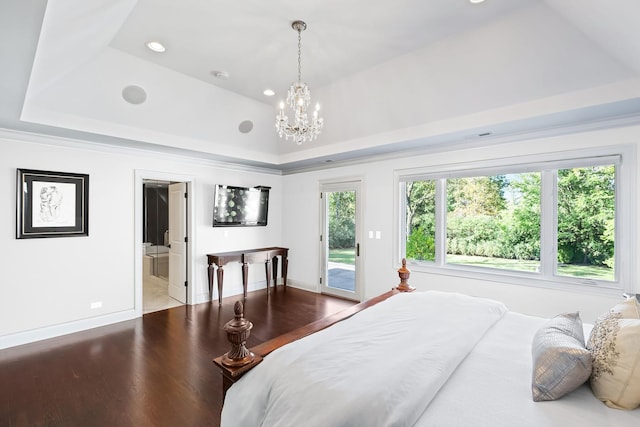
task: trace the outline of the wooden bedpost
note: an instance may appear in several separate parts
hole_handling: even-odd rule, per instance
[[[246,348],[246,341],[254,324],[243,318],[243,302],[237,301],[234,306],[234,319],[226,323],[224,327],[228,338],[232,346],[231,350],[223,355],[216,358],[213,361],[220,369],[223,376],[223,401],[227,391],[231,386],[235,382],[245,373],[262,361],[262,357],[253,353]]]
[[[398,274],[400,278],[401,282],[396,288],[398,290],[402,292],[411,292],[415,290],[415,288],[410,286],[407,282],[409,278],[410,274],[410,270],[406,268],[406,260],[404,257],[402,260],[402,267],[398,270]]]
[[[246,348],[246,341],[254,324],[243,318],[243,303],[237,300],[234,306],[235,318],[223,325],[232,346],[231,350],[222,356],[222,364],[228,367],[240,367],[249,364],[255,359],[255,355]]]

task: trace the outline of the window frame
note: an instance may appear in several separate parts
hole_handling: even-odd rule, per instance
[[[399,265],[406,252],[406,238],[405,233],[406,209],[402,184],[409,181],[436,180],[436,252],[434,261],[412,261],[408,263],[413,271],[561,290],[577,290],[610,295],[619,295],[623,292],[633,292],[634,287],[636,248],[636,198],[624,195],[636,195],[636,150],[634,146],[613,146],[607,147],[508,157],[466,162],[435,165],[417,168],[394,170],[395,207],[394,212],[394,265]],[[473,177],[527,172],[541,172],[541,207],[540,272],[532,272],[501,269],[446,263],[446,199],[445,182],[447,178]],[[615,186],[616,196],[615,265],[615,281],[610,281],[557,275],[557,170],[562,169],[604,165],[615,164],[616,170]]]

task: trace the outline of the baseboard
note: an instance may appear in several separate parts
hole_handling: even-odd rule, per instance
[[[320,293],[316,285],[288,279],[287,282],[287,287],[291,287],[316,293]],[[208,292],[196,296],[196,304],[211,302],[212,300],[217,301],[217,289],[214,289],[214,294],[212,298],[210,297]],[[248,284],[248,292],[254,291],[266,288],[266,281],[260,281]],[[232,293],[223,292],[223,298],[233,297],[235,296],[242,295],[242,287],[236,287],[228,291]],[[282,278],[278,278],[278,286],[282,286]]]
[[[208,302],[212,301],[212,299],[209,294],[208,292],[206,293],[197,295],[196,298],[195,304],[207,303]],[[214,296],[213,299],[214,299],[218,298]]]
[[[301,282],[294,280],[288,279],[287,282],[287,287],[291,287],[294,288],[308,291],[316,293],[320,293],[317,285],[316,284],[312,284]]]
[[[135,310],[124,311],[67,323],[40,328],[23,332],[7,335],[0,337],[0,350],[7,348],[65,335],[129,320],[136,318]]]

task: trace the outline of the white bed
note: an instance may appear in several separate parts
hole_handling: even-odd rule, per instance
[[[532,370],[531,344],[534,333],[545,323],[546,319],[508,312],[486,335],[451,376],[416,424],[421,427],[452,426],[530,427],[555,426],[640,426],[640,410],[627,411],[609,408],[596,398],[587,384],[556,401],[536,402],[532,400],[531,384]],[[585,330],[587,338],[590,327]]]
[[[545,319],[510,312],[499,302],[443,292],[416,292],[396,295],[329,328],[289,344],[273,352],[228,390],[220,422],[223,427],[244,426],[490,426],[640,426],[640,410],[627,411],[611,409],[595,398],[587,384],[556,401],[533,403],[531,388],[532,367],[531,344],[534,333],[545,323]]]

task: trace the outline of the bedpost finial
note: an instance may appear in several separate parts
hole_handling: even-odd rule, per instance
[[[224,329],[227,333],[227,337],[232,347],[222,358],[222,364],[229,367],[237,367],[246,365],[250,363],[255,359],[255,355],[246,348],[246,341],[250,334],[253,324],[243,317],[243,305],[241,301],[237,301],[234,305],[234,318],[224,325]]]
[[[234,305],[234,309],[235,319],[237,320],[243,318],[243,306],[242,302],[238,300],[239,301],[236,301]]]
[[[400,278],[400,284],[395,288],[401,292],[411,292],[415,290],[415,288],[410,286],[407,281],[408,281],[410,274],[410,270],[406,268],[406,260],[404,257],[402,260],[402,267],[398,270],[398,274]]]

